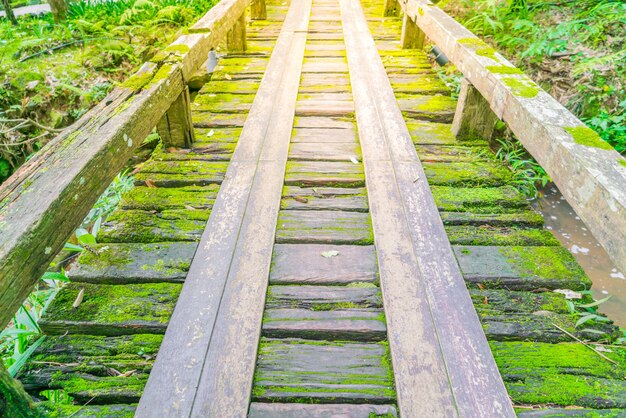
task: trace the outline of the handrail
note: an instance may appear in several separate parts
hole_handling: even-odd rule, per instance
[[[100,103],[49,143],[0,186],[0,329],[4,328],[10,319],[70,236],[80,224],[98,198],[143,140],[172,106],[186,91],[186,82],[207,58],[209,51],[215,49],[242,17],[251,0],[223,0],[210,10],[191,28],[192,34],[181,36],[114,90]]]
[[[548,173],[563,195],[605,249],[619,269],[626,272],[626,160],[607,143],[551,96],[496,51],[428,0],[397,0],[407,19],[418,26],[420,30],[442,50],[486,101],[497,118],[503,120],[528,151]],[[457,116],[462,109],[457,108]]]

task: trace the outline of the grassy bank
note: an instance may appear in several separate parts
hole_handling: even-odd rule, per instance
[[[159,48],[170,43],[188,25],[194,22],[214,4],[217,0],[142,0],[90,1],[81,0],[70,3],[68,19],[61,24],[55,24],[51,15],[19,18],[19,26],[13,26],[6,20],[0,20],[0,182],[4,180],[31,155],[50,139],[59,129],[71,124],[105,96],[115,83],[119,82],[135,70],[138,65],[152,57]]]
[[[626,2],[609,0],[555,1],[519,0],[444,0],[438,4],[476,34],[502,52],[508,58],[527,73],[546,90],[620,152],[626,154]]]

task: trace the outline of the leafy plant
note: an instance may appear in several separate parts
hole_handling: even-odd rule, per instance
[[[507,164],[512,170],[514,174],[514,183],[517,189],[523,193],[529,198],[536,198],[538,194],[537,185],[545,186],[550,181],[550,177],[545,171],[527,152],[519,142],[515,139],[496,139],[499,147],[495,154],[495,158],[500,161]]]

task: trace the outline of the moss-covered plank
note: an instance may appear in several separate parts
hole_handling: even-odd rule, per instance
[[[550,342],[567,342],[572,340],[569,336],[557,328],[555,324],[582,339],[587,339],[593,341],[603,340],[617,336],[619,332],[618,328],[608,322],[590,321],[583,327],[575,327],[575,323],[578,317],[569,313],[564,296],[560,293],[548,292],[537,293],[486,289],[487,290],[471,289],[470,293],[474,305],[489,339],[493,341],[527,341]]]
[[[571,408],[526,408],[517,408],[516,413],[519,418],[564,418],[568,417],[585,418],[597,418],[601,417],[606,418],[621,418],[626,416],[626,409],[601,409]]]
[[[215,94],[220,93],[243,94],[255,94],[260,84],[260,80],[252,80],[220,81],[214,80],[205,84],[199,92],[199,94]]]
[[[206,186],[192,186],[177,188],[162,188],[136,187],[124,195],[120,205],[121,209],[131,209],[149,211],[158,211],[180,209],[211,209],[219,190],[219,185],[214,184]]]
[[[289,161],[286,167],[285,184],[292,186],[310,186],[314,187],[321,186],[334,187],[332,186],[353,187],[362,187],[366,184],[362,164],[356,164],[349,162],[301,161]]]
[[[228,163],[226,162],[188,161],[161,161],[151,160],[144,166],[140,172],[135,175],[135,180],[136,184],[143,185],[148,180],[158,187],[181,187],[193,185],[199,185],[220,184],[224,178]]]
[[[386,343],[320,342],[301,340],[273,340],[265,338],[261,340],[252,398],[257,401],[280,402],[365,403],[392,403],[395,397]]]
[[[372,283],[378,279],[378,272],[375,249],[373,246],[338,245],[308,244],[275,244],[269,278],[271,284],[331,284]]]
[[[192,108],[195,111],[203,111],[217,113],[241,113],[248,112],[252,105],[254,98],[254,94],[241,94],[219,93],[196,94]]]
[[[348,74],[327,74],[307,73],[303,73],[301,77],[301,81],[299,89],[299,93],[314,93],[318,92],[323,93],[345,93],[350,92],[350,84]],[[345,54],[345,51],[338,51],[341,55]]]
[[[109,337],[86,335],[75,335],[51,336],[47,337],[43,344],[34,352],[29,361],[21,371],[19,377],[29,392],[36,394],[43,390],[52,389],[64,389],[64,384],[70,376],[85,379],[85,381],[96,380],[103,377],[116,376],[127,373],[136,377],[141,376],[145,379],[151,368],[162,339],[162,335],[143,334]],[[125,381],[120,379],[120,387],[125,386]]]
[[[512,186],[494,187],[480,188],[482,187],[461,187],[439,186],[432,186],[431,190],[439,211],[462,212],[487,213],[503,213],[516,212],[529,206],[525,196]]]
[[[438,95],[431,96],[427,95],[420,95],[396,94],[398,104],[404,115],[413,118],[423,119],[436,122],[451,122],[456,110],[456,100],[448,96]]]
[[[399,93],[428,94],[438,94],[449,95],[451,90],[442,82],[436,74],[432,73],[421,75],[416,75],[394,74],[389,77],[394,92]],[[393,57],[385,57],[390,59]]]
[[[485,187],[502,186],[512,181],[512,174],[506,167],[494,163],[478,162],[458,162],[454,163],[428,162],[424,162],[423,166],[430,185],[456,186],[480,186]]]
[[[190,160],[201,161],[229,161],[231,158],[236,146],[236,143],[216,142],[210,143],[196,143],[190,148],[168,148],[164,150],[159,148],[152,155],[152,160],[163,161],[186,161]]]
[[[320,404],[288,403],[269,403],[253,402],[250,406],[248,417],[251,418],[284,417],[288,418],[305,417],[329,417],[336,416],[356,418],[372,418],[381,417],[392,418],[397,417],[396,407],[389,405],[359,404],[332,404],[328,405]]]
[[[374,286],[370,287],[342,286],[322,286],[300,285],[294,286],[274,285],[269,287],[266,302],[266,309],[280,309],[287,308],[316,310],[316,311],[340,309],[355,308],[382,308],[382,296],[379,288]]]
[[[380,341],[386,338],[386,325],[382,309],[370,308],[348,308],[333,306],[329,306],[330,310],[315,310],[291,308],[271,309],[266,309],[263,320],[262,332],[264,336],[276,338],[302,338],[320,340]]]
[[[450,243],[454,245],[518,246],[560,246],[559,241],[547,230],[531,228],[483,226],[473,226],[469,225],[459,226],[445,226]]]
[[[361,152],[358,144],[349,142],[331,143],[316,143],[313,137],[310,142],[299,142],[290,144],[289,157],[290,160],[308,161],[337,161],[350,162],[352,157],[357,160],[361,160]]]
[[[93,251],[84,251],[79,258],[77,263],[68,271],[68,276],[74,282],[82,282],[108,284],[161,282],[180,282],[184,281],[197,245],[193,243],[182,242],[178,243],[138,244],[98,244],[93,246]]]
[[[433,145],[427,144],[429,145],[417,145],[416,149],[418,156],[422,162],[471,162],[492,161],[491,152],[486,146],[482,147],[474,146],[457,146],[459,145],[449,146]]]
[[[539,227],[543,226],[544,220],[542,215],[534,211],[530,210],[507,213],[494,213],[496,214],[484,213],[456,212],[441,212],[440,215],[445,225],[470,225],[479,226],[483,225],[498,226],[511,226],[534,227]]]
[[[117,285],[102,285],[79,283],[71,283],[58,293],[48,308],[46,314],[39,322],[41,328],[46,334],[57,335],[66,333],[75,334],[85,334],[113,336],[117,335],[151,333],[160,334],[164,333],[181,288],[181,284],[169,283],[135,284]],[[73,307],[82,288],[83,290],[82,300],[77,308]]]
[[[204,209],[184,209],[164,210],[160,212],[137,210],[120,210],[113,213],[102,226],[97,237],[98,243],[145,243],[175,241],[198,241],[204,229],[210,214],[210,210]]]
[[[451,131],[451,125],[446,123],[441,123],[413,120],[407,120],[406,123],[414,143],[417,145],[451,145],[474,146],[488,146],[487,142],[481,139],[458,141]]]
[[[40,404],[40,408],[44,410],[49,418],[64,418],[68,417],[77,418],[99,418],[103,417],[110,418],[133,418],[136,407],[135,405],[120,404],[114,405],[78,405]]]
[[[195,129],[195,138],[196,140],[193,145],[195,147],[200,147],[204,144],[210,144],[218,142],[231,143],[236,143],[240,136],[242,129],[238,127],[206,128],[199,127]]]
[[[473,283],[480,283],[484,286],[517,290],[552,289],[563,289],[582,290],[591,288],[591,281],[568,250],[560,246],[532,247],[506,246],[502,247],[490,246],[455,246],[454,251],[466,281]]]
[[[201,128],[240,128],[244,125],[247,115],[242,113],[230,113],[232,114],[217,113],[194,111],[192,114],[192,120],[194,127]]]
[[[374,244],[369,214],[356,212],[328,211],[313,211],[291,210],[279,212],[276,234],[276,243],[283,243],[352,244],[363,245]]]

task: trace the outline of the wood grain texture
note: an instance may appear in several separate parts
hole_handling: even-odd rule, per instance
[[[352,282],[374,282],[378,277],[376,262],[376,254],[373,246],[362,246],[310,244],[306,245],[298,244],[276,244],[272,259],[272,268],[270,272],[270,282],[274,284],[346,284]],[[336,256],[324,257],[323,253],[337,251]]]
[[[487,140],[491,139],[497,119],[498,119],[491,109],[488,102],[485,100],[478,90],[465,79],[463,79],[459,95],[457,107],[452,125],[452,133],[461,141],[478,137]]]
[[[336,415],[355,418],[369,418],[377,415],[381,416],[396,417],[397,413],[393,406],[384,405],[362,404],[358,405],[334,404],[301,404],[279,403],[268,403],[252,402],[248,417],[253,418],[316,418]]]
[[[275,221],[278,210],[299,79],[306,35],[300,31],[308,25],[310,2],[300,2],[291,7],[247,119],[196,255],[193,260],[182,292],[160,351],[137,411],[137,416],[244,416],[248,408],[268,274],[275,229]],[[185,351],[179,351],[181,341],[185,342]]]
[[[357,111],[357,120],[363,151],[372,217],[381,273],[381,278],[400,413],[407,416],[431,415],[460,416],[515,416],[511,404],[449,244],[426,178],[384,68],[366,23],[360,5],[343,0],[341,4],[345,36]],[[413,340],[402,339],[408,325],[412,329]],[[406,254],[401,264],[396,267],[398,254]],[[404,278],[402,289],[397,289],[398,277]],[[403,310],[412,314],[404,314],[401,322],[398,316]],[[407,325],[406,316],[413,320]],[[392,271],[394,281],[388,280]],[[412,357],[420,352],[420,359]],[[419,377],[414,370],[421,370]]]

